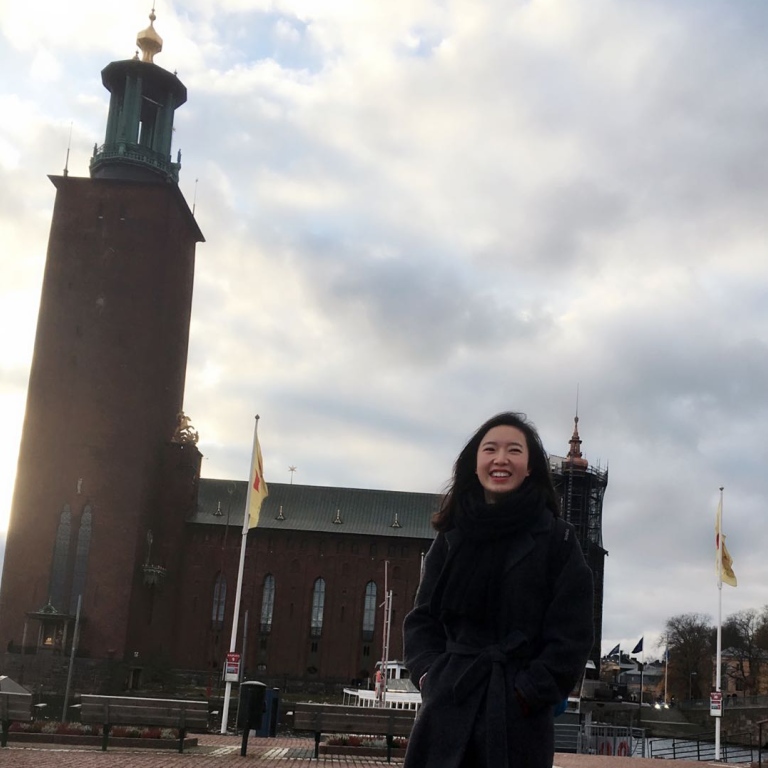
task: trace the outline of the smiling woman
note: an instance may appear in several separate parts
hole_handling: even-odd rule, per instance
[[[404,765],[411,768],[548,768],[554,756],[554,708],[566,699],[582,672],[593,641],[593,603],[592,574],[585,561],[573,527],[562,520],[546,454],[535,429],[522,414],[502,413],[482,424],[462,450],[455,463],[453,481],[432,524],[440,532],[426,558],[415,606],[404,621],[405,660],[414,680],[418,680],[423,702],[412,733]]]
[[[500,425],[489,429],[481,441],[477,454],[477,475],[484,492],[484,498],[487,503],[493,503],[501,499],[503,495],[517,489],[530,474],[529,457],[525,436],[521,430],[511,425]]]

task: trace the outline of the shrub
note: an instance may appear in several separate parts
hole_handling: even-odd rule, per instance
[[[325,744],[336,746],[367,747],[375,747],[386,748],[387,743],[385,738],[368,737],[357,735],[348,735],[344,734],[340,735],[329,736],[326,740]],[[407,747],[408,739],[405,737],[393,737],[393,746],[396,748],[403,748]]]
[[[8,732],[15,733],[39,733],[63,735],[82,735],[97,736],[101,735],[101,727],[74,722],[44,721],[33,721],[29,722],[11,722]],[[123,737],[161,739],[178,739],[178,731],[174,729],[154,727],[144,728],[121,726],[113,726],[110,732],[111,737]]]

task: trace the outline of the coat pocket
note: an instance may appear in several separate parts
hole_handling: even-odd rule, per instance
[[[446,652],[437,657],[427,671],[426,676],[423,680],[421,688],[422,700],[425,701],[431,697],[436,688],[439,688],[441,673],[444,669],[449,656]]]

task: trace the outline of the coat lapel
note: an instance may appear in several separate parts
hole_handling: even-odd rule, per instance
[[[551,529],[554,519],[551,512],[547,510],[543,510],[530,530],[512,540],[505,561],[503,574],[505,575],[534,549],[535,545],[535,535],[539,534]]]
[[[504,571],[504,576],[510,570],[534,549],[535,544],[533,535],[528,531],[521,536],[515,537],[512,541],[505,560]]]

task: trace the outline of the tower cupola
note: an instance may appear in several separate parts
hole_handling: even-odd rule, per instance
[[[110,63],[102,72],[102,84],[111,93],[105,139],[102,147],[95,147],[90,166],[91,178],[114,178],[126,180],[178,182],[180,166],[180,151],[174,163],[171,158],[174,111],[187,100],[187,89],[176,76],[155,64],[152,58],[162,50],[163,41],[154,28],[155,14],[153,9],[149,17],[151,25],[137,34],[137,43],[144,57]]]

